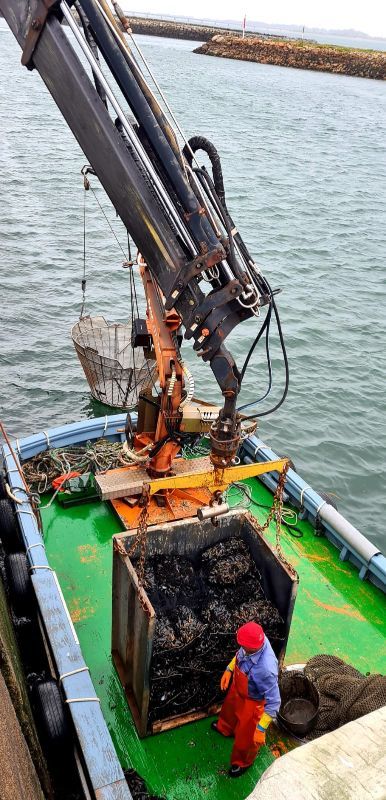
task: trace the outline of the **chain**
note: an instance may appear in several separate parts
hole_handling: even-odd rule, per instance
[[[289,467],[289,461],[284,466],[279,476],[278,485],[275,493],[274,504],[275,510],[276,530],[275,545],[277,553],[280,559],[290,570],[292,572],[294,571],[292,566],[286,559],[283,552],[281,544],[281,527],[283,511],[283,497],[286,478]]]
[[[138,519],[137,533],[127,553],[130,556],[138,547],[139,551],[139,557],[138,566],[136,570],[138,578],[139,586],[143,585],[147,546],[147,536],[150,496],[147,491],[143,496],[143,506]]]
[[[286,463],[280,473],[274,497],[273,504],[270,510],[264,525],[258,524],[259,533],[263,535],[267,530],[271,522],[275,519],[276,530],[275,545],[276,551],[280,560],[288,569],[292,574],[297,575],[297,574],[293,567],[284,556],[281,544],[281,528],[283,512],[283,501],[285,482],[289,467],[289,462]]]

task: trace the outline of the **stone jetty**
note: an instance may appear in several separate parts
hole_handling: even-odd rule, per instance
[[[184,23],[172,20],[162,20],[146,18],[132,17],[128,13],[127,18],[130,24],[131,29],[134,34],[150,35],[170,38],[204,42],[210,39],[215,35],[225,35],[229,33],[229,29],[215,28],[214,27],[190,23]]]
[[[240,35],[225,35],[221,34],[214,36],[199,47],[194,52],[207,55],[301,69],[313,70],[366,78],[382,80],[386,80],[386,52],[323,45],[299,40],[277,40],[248,36],[243,39]]]

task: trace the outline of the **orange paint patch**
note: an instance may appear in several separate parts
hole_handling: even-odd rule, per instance
[[[325,556],[313,554],[308,554],[307,556],[307,560],[315,562],[324,562],[328,560],[329,559]]]
[[[80,545],[77,549],[80,555],[80,559],[81,563],[89,563],[94,562],[98,559],[97,551],[97,547],[94,545]]]
[[[314,554],[307,554],[307,560],[311,562],[318,562],[331,563],[331,559],[329,556],[325,556]],[[349,574],[347,569],[343,566],[339,566],[335,561],[332,565],[335,572],[337,571],[341,572],[345,574]]]
[[[70,603],[69,607],[69,611],[72,622],[75,624],[86,619],[90,617],[95,613],[95,609],[91,606],[86,603],[81,606],[78,598],[73,598]]]
[[[360,613],[360,612],[354,609],[350,606],[346,604],[340,607],[324,603],[317,598],[316,597],[312,597],[311,593],[304,589],[303,590],[312,601],[319,607],[331,612],[344,615],[358,620],[359,621],[365,621],[365,619]]]

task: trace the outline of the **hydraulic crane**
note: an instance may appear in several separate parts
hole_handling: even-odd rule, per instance
[[[22,49],[22,65],[38,71],[142,256],[141,272],[148,304],[147,328],[156,352],[161,391],[158,419],[148,471],[151,478],[166,478],[181,443],[181,425],[184,396],[184,374],[178,346],[178,334],[182,325],[198,357],[209,363],[224,398],[223,406],[210,431],[211,448],[210,459],[215,472],[227,470],[234,462],[240,440],[241,419],[237,409],[237,400],[243,376],[223,341],[239,323],[258,315],[265,304],[277,314],[273,291],[250,255],[226,207],[220,160],[215,147],[203,137],[194,136],[182,149],[176,134],[138,65],[122,31],[105,0],[0,0],[0,9]],[[205,151],[211,163],[212,173],[197,163],[198,150]],[[115,2],[115,9],[124,29],[128,22]],[[105,63],[102,71],[99,54]]]

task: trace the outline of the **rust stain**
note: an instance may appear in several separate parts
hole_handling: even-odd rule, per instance
[[[80,545],[77,549],[80,555],[80,559],[81,563],[89,563],[94,562],[98,559],[97,549],[97,545],[91,545],[88,544],[84,545]]]
[[[302,559],[293,554],[293,552],[288,556],[292,567],[298,567],[300,563],[301,565]]]
[[[343,566],[339,566],[336,562],[332,563],[330,557],[321,555],[313,554],[307,554],[307,560],[311,562],[316,562],[320,563],[321,562],[330,563],[334,570],[334,571],[338,571],[343,573],[349,576],[348,569]]]
[[[325,556],[314,554],[308,554],[307,556],[307,560],[311,561],[324,562],[328,560],[329,559]]]
[[[351,617],[360,621],[365,621],[365,619],[360,613],[360,612],[352,608],[350,605],[346,604],[340,607],[325,603],[321,601],[317,598],[312,596],[308,590],[305,589],[303,590],[312,601],[319,607],[331,612],[344,615],[348,617]]]
[[[283,755],[290,751],[289,750],[289,749],[283,740],[279,739],[269,747],[270,750],[275,759],[279,758]]]
[[[277,759],[289,752],[289,748],[282,742],[278,742],[276,743],[271,745],[269,748],[271,752],[275,759]]]
[[[91,606],[87,604],[87,600],[82,607],[78,598],[72,598],[69,606],[69,610],[72,622],[75,624],[86,619],[90,617],[95,613],[95,609]]]

